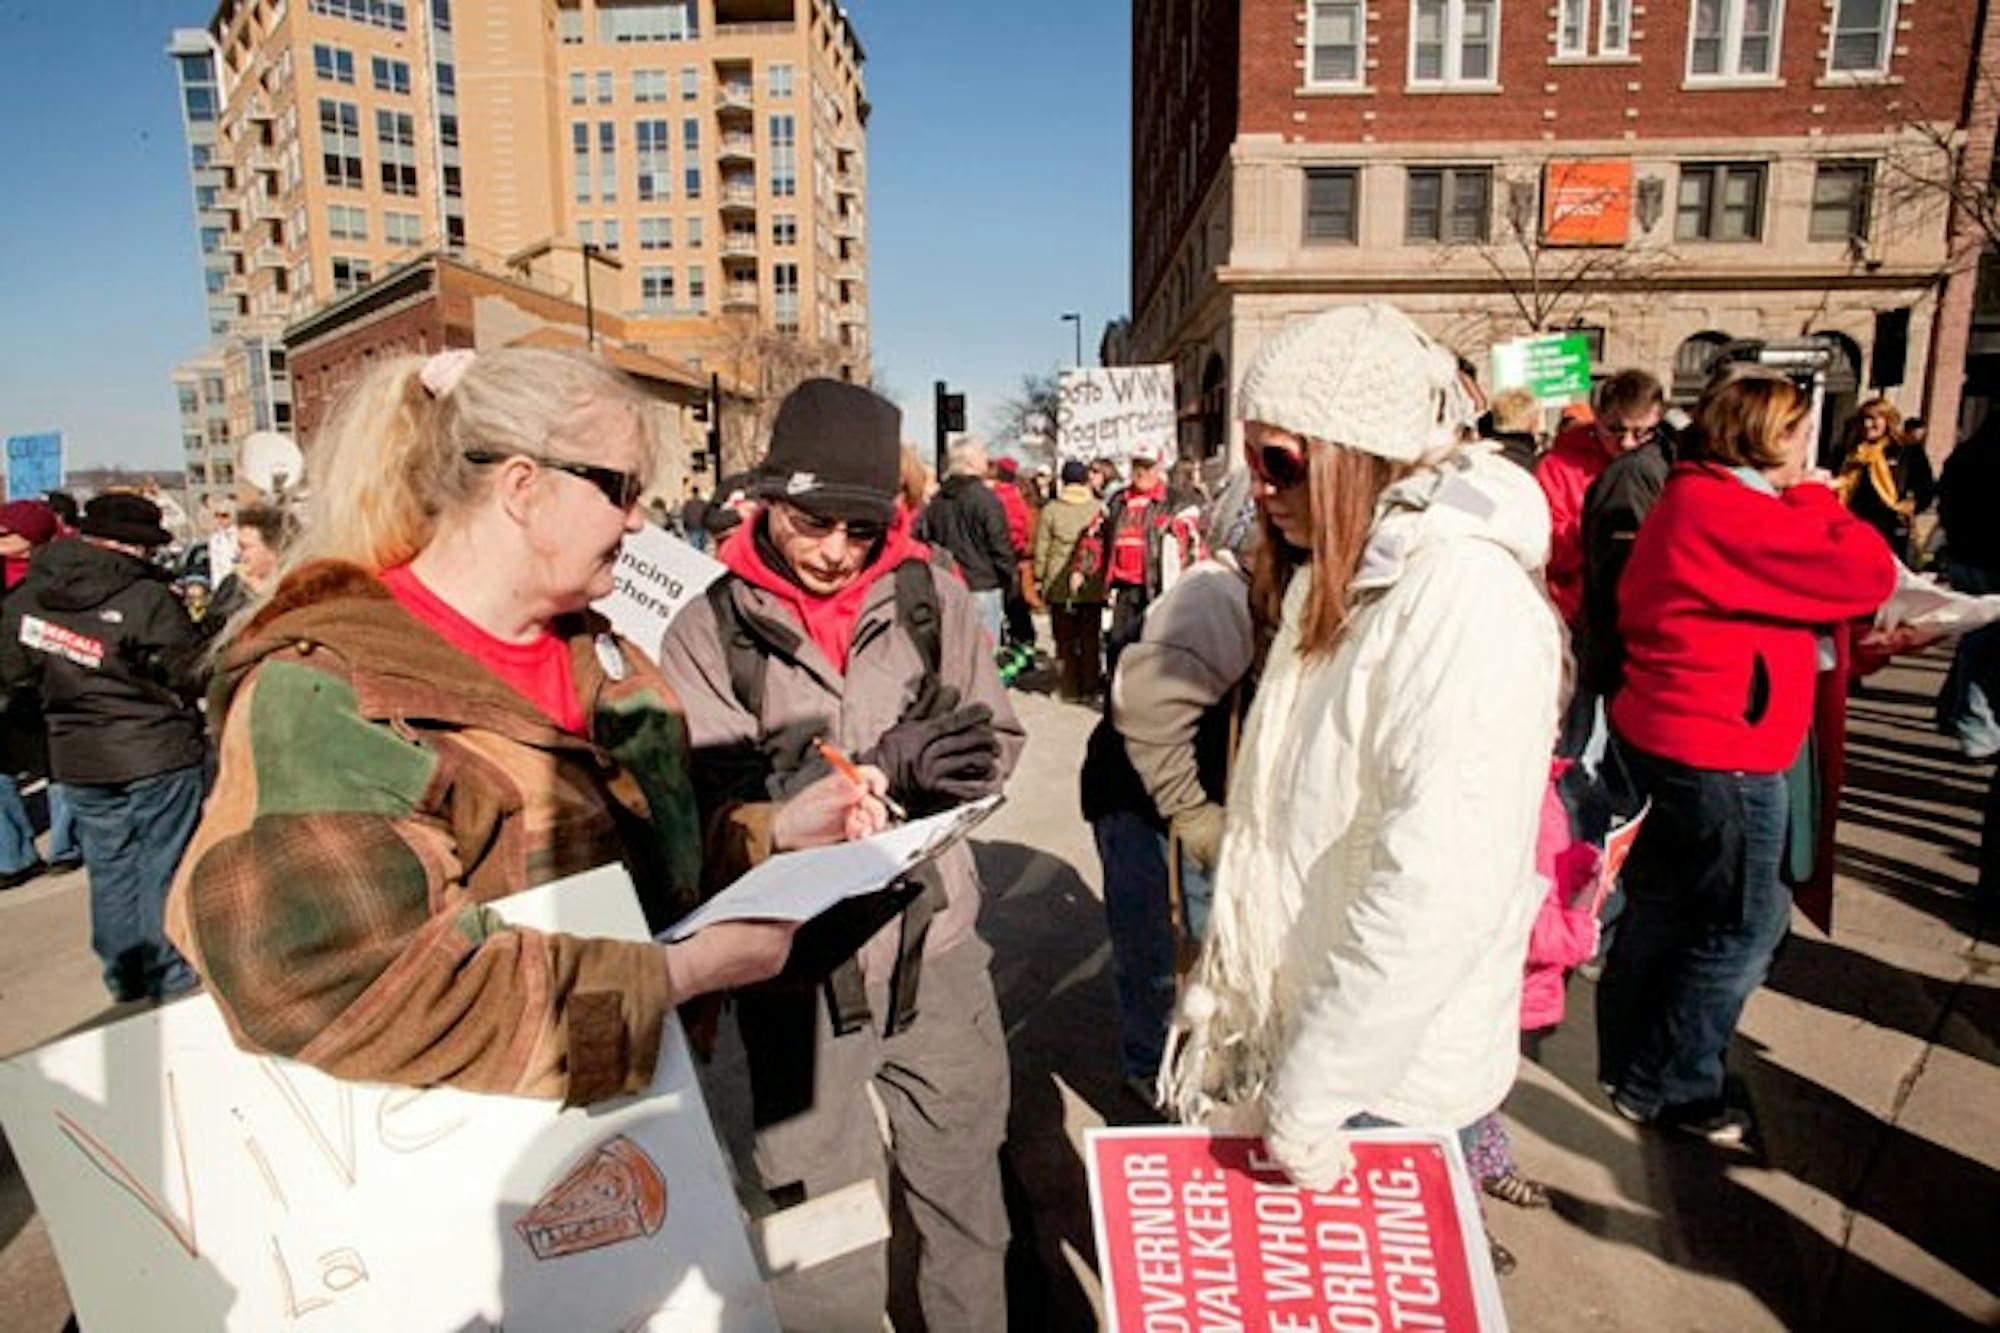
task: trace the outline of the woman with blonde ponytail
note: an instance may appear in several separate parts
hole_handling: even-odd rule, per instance
[[[581,1104],[643,1088],[651,1079],[664,1015],[688,998],[773,976],[788,955],[792,927],[772,922],[721,923],[678,945],[582,938],[508,927],[486,907],[492,900],[614,860],[628,866],[656,929],[691,909],[705,885],[728,882],[749,854],[864,835],[884,823],[880,773],[825,778],[781,805],[742,805],[711,812],[706,833],[733,856],[705,859],[680,705],[652,662],[616,636],[589,606],[610,591],[622,538],[636,530],[655,451],[637,393],[598,360],[540,349],[401,358],[376,365],[343,398],[311,447],[309,520],[268,593],[225,630],[212,702],[221,758],[217,787],[172,889],[168,931],[208,984],[240,1045],[306,1061],[342,1078],[547,1096]]]

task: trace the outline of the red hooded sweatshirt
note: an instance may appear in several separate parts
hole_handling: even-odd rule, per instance
[[[1551,548],[1546,570],[1548,589],[1566,625],[1575,631],[1580,625],[1584,595],[1584,578],[1581,524],[1585,498],[1591,485],[1614,459],[1605,449],[1593,424],[1583,424],[1561,432],[1550,449],[1536,464],[1535,475],[1546,496],[1551,516]]]
[[[1797,485],[1776,496],[1762,493],[1714,464],[1683,462],[1674,468],[1663,494],[1646,518],[1619,586],[1620,626],[1628,649],[1624,685],[1612,704],[1611,718],[1620,736],[1642,750],[1699,769],[1781,773],[1793,764],[1813,717],[1818,669],[1818,637],[1823,628],[1874,612],[1896,587],[1896,562],[1878,532],[1844,508],[1828,486]]]
[[[880,552],[848,585],[828,597],[813,594],[765,562],[754,538],[763,518],[759,514],[740,526],[725,542],[719,553],[720,563],[747,582],[781,599],[835,670],[845,672],[853,635],[871,585],[909,559],[928,560],[930,548],[911,537],[911,518],[899,505]]]

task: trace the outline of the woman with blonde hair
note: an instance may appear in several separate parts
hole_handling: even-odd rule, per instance
[[[1350,306],[1291,323],[1258,352],[1237,395],[1249,464],[1262,492],[1263,538],[1253,563],[1252,596],[1277,626],[1230,784],[1208,936],[1177,1020],[1162,1090],[1183,1119],[1265,1134],[1271,1153],[1302,1186],[1330,1189],[1350,1168],[1346,1129],[1390,1122],[1463,1134],[1505,1098],[1517,1066],[1522,957],[1542,890],[1532,859],[1561,677],[1559,627],[1536,575],[1548,555],[1549,515],[1534,479],[1486,445],[1462,443],[1472,415],[1452,357],[1390,306]]]
[[[1874,612],[1895,587],[1895,563],[1877,532],[1842,507],[1822,475],[1808,470],[1812,418],[1805,394],[1782,376],[1742,372],[1711,383],[1697,406],[1697,424],[1639,534],[1620,582],[1619,623],[1625,647],[1623,682],[1609,715],[1623,757],[1652,804],[1623,876],[1626,899],[1598,996],[1599,1075],[1618,1111],[1635,1122],[1683,1131],[1721,1147],[1740,1147],[1752,1128],[1748,1111],[1725,1098],[1724,1056],[1748,996],[1760,985],[1789,926],[1793,898],[1782,877],[1790,823],[1786,775],[1802,757],[1823,662],[1840,669],[1842,622]]]
[[[355,384],[313,444],[312,513],[271,590],[224,632],[215,698],[221,762],[216,789],[171,893],[169,932],[207,982],[240,1045],[305,1061],[342,1078],[596,1101],[648,1085],[667,1013],[689,997],[774,975],[788,954],[791,927],[769,922],[723,923],[677,945],[585,938],[506,926],[488,904],[507,895],[615,860],[626,864],[656,929],[693,907],[705,883],[725,882],[743,857],[704,859],[683,716],[663,676],[588,608],[610,590],[621,541],[643,523],[638,507],[655,451],[635,392],[597,360],[539,349],[388,360]],[[879,792],[834,775],[781,805],[743,805],[715,813],[710,845],[763,849],[837,840],[881,826]]]
[[[1882,535],[1898,559],[1908,559],[1911,521],[1916,512],[1928,504],[1935,482],[1922,444],[1912,447],[1904,441],[1902,414],[1888,399],[1876,396],[1860,404],[1851,423],[1834,490],[1852,511]]]

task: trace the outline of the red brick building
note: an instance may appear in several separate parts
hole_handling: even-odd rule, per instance
[[[1291,316],[1348,300],[1391,300],[1480,365],[1491,343],[1535,331],[1580,327],[1592,337],[1600,370],[1642,365],[1690,397],[1721,347],[1734,340],[1815,337],[1834,355],[1828,385],[1834,415],[1877,383],[1909,413],[1924,410],[1933,326],[1948,290],[1947,194],[1921,184],[1964,139],[1980,13],[1974,0],[1285,0],[1137,0],[1134,6],[1132,359],[1176,364],[1191,448],[1214,458],[1229,439],[1228,396],[1242,366],[1268,333]],[[1888,345],[1907,319],[1905,350]]]

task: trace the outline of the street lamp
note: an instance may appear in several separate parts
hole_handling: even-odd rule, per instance
[[[1067,312],[1060,315],[1060,321],[1074,325],[1075,352],[1073,364],[1074,368],[1081,369],[1081,314],[1077,312]]]

